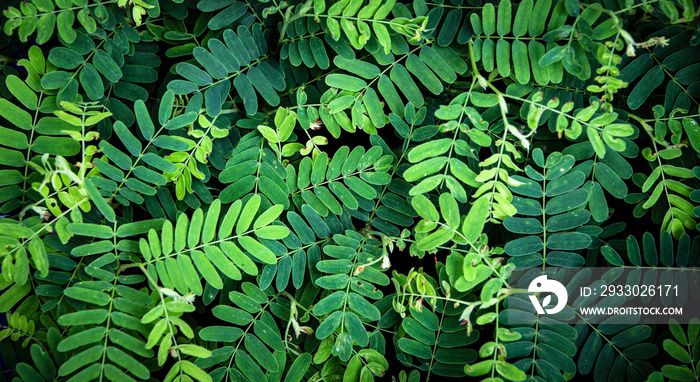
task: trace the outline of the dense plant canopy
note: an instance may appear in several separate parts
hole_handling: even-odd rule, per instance
[[[447,0],[288,0],[26,0],[7,7],[2,16],[0,103],[0,291],[2,381],[371,381],[384,375],[402,381],[463,379],[563,381],[576,377],[598,381],[699,380],[700,325],[618,325],[585,320],[571,325],[538,314],[526,325],[509,324],[507,318],[519,309],[502,301],[519,288],[511,276],[515,268],[588,267],[688,268],[700,265],[700,125],[700,35],[696,0]],[[698,289],[691,278],[685,288]]]

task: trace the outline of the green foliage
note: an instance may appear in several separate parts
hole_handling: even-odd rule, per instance
[[[401,382],[453,379],[564,381],[579,376],[597,381],[698,381],[698,323],[649,326],[645,321],[622,325],[613,318],[600,322],[581,316],[577,324],[566,323],[578,314],[573,300],[556,316],[527,313],[529,300],[517,298],[531,280],[515,267],[538,271],[584,267],[626,267],[657,272],[666,281],[671,271],[700,265],[700,57],[697,1],[583,2],[575,0],[466,1],[326,0],[261,1],[175,0],[34,0],[10,2],[3,12],[0,45],[0,313],[1,380],[33,381],[368,381],[389,376]],[[694,278],[678,276],[673,282],[696,293]]]
[[[514,204],[520,216],[510,217],[504,220],[504,227],[511,232],[520,235],[504,247],[506,253],[513,258],[512,262],[519,267],[538,267],[544,264],[560,267],[580,267],[585,265],[585,259],[575,252],[589,247],[592,241],[589,233],[592,226],[585,226],[591,219],[592,213],[587,209],[583,208],[587,201],[591,206],[606,202],[588,196],[599,184],[594,182],[584,185],[586,174],[572,169],[575,162],[574,156],[553,152],[545,159],[541,149],[534,149],[532,157],[535,165],[541,167],[540,172],[531,166],[526,167],[525,172],[528,177],[513,176],[521,184],[510,187],[518,196],[514,197]],[[585,169],[585,162],[578,168]],[[606,166],[602,163],[598,166]]]

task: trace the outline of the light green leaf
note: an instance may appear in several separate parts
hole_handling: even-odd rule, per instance
[[[466,240],[470,242],[475,242],[481,234],[489,213],[489,199],[486,197],[481,197],[473,204],[463,224],[462,231]]]
[[[239,242],[244,249],[249,252],[252,256],[265,263],[270,264],[275,264],[277,261],[275,254],[266,247],[257,241],[247,236],[239,237]]]
[[[418,249],[424,251],[428,250],[432,250],[446,243],[451,240],[455,233],[453,229],[439,228],[439,229],[419,241],[417,244]]]

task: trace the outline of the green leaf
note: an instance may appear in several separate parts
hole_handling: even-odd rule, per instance
[[[442,170],[445,166],[448,161],[448,157],[436,157],[421,162],[412,166],[405,171],[403,175],[405,180],[410,182],[415,181],[421,179],[426,176],[431,175]]]
[[[490,107],[494,106],[498,104],[498,95],[489,93],[488,94],[475,92],[471,94],[471,100],[474,105],[480,107]]]
[[[94,310],[88,310],[72,313],[65,314],[59,317],[58,321],[59,325],[66,326],[75,326],[95,324],[100,324],[105,321],[108,315],[108,311],[103,309],[96,309]]]
[[[275,264],[277,261],[275,254],[266,247],[255,240],[247,236],[239,237],[239,242],[244,249],[249,252],[252,256],[265,263],[270,264]]]
[[[602,188],[598,182],[592,182],[590,199],[589,204],[589,208],[592,216],[595,221],[600,222],[607,220],[608,216],[608,207],[604,193]]]
[[[64,10],[59,13],[56,19],[56,24],[58,32],[60,37],[68,43],[72,43],[76,38],[77,34],[72,27],[74,20],[74,14],[72,10]]]
[[[436,95],[442,94],[443,87],[441,82],[423,61],[414,54],[410,54],[406,62],[406,68],[431,92]]]
[[[238,222],[236,226],[236,234],[238,235],[242,234],[248,230],[254,218],[260,204],[261,200],[260,196],[257,194],[252,196],[243,208],[240,215]]]
[[[666,365],[661,368],[662,374],[667,378],[674,380],[681,381],[695,381],[695,375],[689,368],[685,366]]]
[[[436,188],[444,179],[444,175],[440,174],[424,179],[417,185],[412,188],[409,192],[410,197],[428,192]]]
[[[591,238],[587,234],[576,232],[572,232],[570,233],[554,234],[548,237],[547,244],[547,248],[554,250],[578,250],[587,248],[591,242]]]
[[[30,130],[32,127],[32,118],[30,114],[26,111],[13,104],[5,99],[0,99],[0,116],[8,120],[11,124],[24,130]]]
[[[223,283],[221,278],[216,270],[212,264],[202,251],[197,250],[193,250],[191,253],[191,257],[199,272],[209,284],[213,287],[217,289],[223,289]]]
[[[495,366],[498,373],[505,378],[512,381],[524,381],[527,377],[525,373],[517,368],[517,367],[513,365],[503,361],[499,362],[496,362]]]
[[[210,19],[208,23],[208,27],[212,30],[217,30],[225,27],[229,25],[241,17],[246,13],[247,9],[246,5],[241,2],[233,2],[231,5],[221,11],[216,12],[214,16]]]
[[[577,210],[554,216],[548,219],[546,223],[547,230],[550,232],[556,232],[570,230],[578,227],[590,221],[591,213],[586,210]],[[607,208],[606,210],[606,218],[607,216]]]
[[[175,68],[178,74],[184,77],[189,81],[193,83],[198,86],[206,86],[211,84],[212,82],[211,76],[201,69],[189,63],[181,62]]]
[[[344,292],[338,291],[322,299],[314,306],[313,311],[314,315],[318,315],[319,316],[327,314],[339,308],[343,303],[346,296]]]
[[[677,360],[683,363],[690,363],[691,361],[690,355],[689,355],[687,350],[680,345],[674,341],[670,339],[663,340],[663,346],[664,350]]]
[[[76,235],[96,237],[105,239],[109,239],[113,237],[114,233],[110,227],[93,224],[83,223],[71,223],[66,226],[66,228],[69,232]]]
[[[244,325],[248,324],[253,321],[253,316],[245,311],[228,306],[221,305],[216,307],[211,311],[216,317],[228,322],[232,323],[236,325]]]
[[[651,94],[665,79],[665,75],[661,66],[655,66],[646,73],[635,87],[634,87],[627,100],[627,105],[633,110],[637,109],[645,102]]]
[[[485,197],[481,197],[474,202],[465,220],[462,228],[462,232],[466,240],[472,243],[476,241],[481,234],[489,213],[489,200]]]
[[[488,36],[492,35],[496,30],[496,20],[495,9],[492,3],[486,3],[482,10],[483,26],[483,33]]]
[[[366,82],[361,79],[347,75],[343,74],[331,74],[326,77],[326,84],[331,87],[335,87],[340,89],[345,90],[356,92],[360,91],[367,86]]]
[[[141,363],[125,352],[115,347],[109,346],[106,349],[106,353],[107,357],[116,364],[125,369],[138,378],[143,379],[148,379],[150,375],[148,368]]]
[[[236,280],[240,280],[242,276],[239,270],[224,254],[220,248],[211,245],[204,247],[204,251],[208,259],[226,276],[231,279]]]
[[[498,6],[497,23],[497,32],[499,36],[503,36],[509,34],[511,29],[511,22],[512,18],[511,11],[512,13],[510,0],[501,0]]]
[[[399,339],[398,344],[399,349],[404,352],[422,359],[430,359],[432,354],[430,347],[424,344],[414,340],[405,337]]]
[[[103,292],[95,290],[73,286],[65,289],[64,294],[68,297],[79,300],[84,302],[101,306],[107,305],[111,300],[110,296]]]
[[[515,18],[513,22],[513,35],[516,37],[524,36],[527,33],[529,24],[532,21],[536,21],[533,19],[531,20],[532,9],[533,5],[533,0],[524,0],[519,3],[518,6]],[[526,83],[529,81],[525,81],[520,83]],[[513,43],[514,47],[515,47],[515,42]],[[513,63],[516,63],[515,59]]]
[[[251,313],[255,313],[259,312],[262,308],[259,302],[254,299],[247,294],[244,294],[240,292],[235,291],[229,293],[229,299],[235,304],[245,310]]]
[[[421,161],[427,158],[432,158],[443,154],[447,152],[451,146],[453,140],[446,138],[445,139],[433,140],[422,144],[414,148],[409,152],[408,156],[408,160],[412,163],[416,163]]]
[[[365,328],[359,318],[354,313],[350,312],[345,312],[344,318],[345,326],[354,341],[360,346],[364,347],[369,344],[369,337],[367,332]]]
[[[254,115],[257,111],[258,107],[257,96],[250,81],[247,76],[243,72],[234,78],[233,84],[239,95],[243,101],[244,106],[245,110],[248,115]]]
[[[208,373],[207,373],[194,364],[183,359],[180,363],[183,372],[193,377],[195,380],[205,382],[211,382],[212,380]]]
[[[27,248],[30,253],[32,257],[31,259],[34,264],[35,268],[40,272],[40,277],[47,277],[49,270],[49,263],[47,255],[46,249],[42,240],[35,236],[30,241]]]
[[[0,312],[4,313],[7,312],[15,306],[21,300],[28,295],[32,288],[31,284],[27,283],[23,284],[19,284],[15,283],[8,289],[4,291],[0,297]]]
[[[182,353],[200,358],[207,358],[212,356],[212,352],[202,347],[197,345],[185,344],[181,344],[177,347]]]
[[[93,64],[89,63],[85,63],[85,64],[80,72],[79,77],[80,83],[84,90],[87,96],[92,100],[96,100],[100,98],[104,95],[104,86],[100,77],[96,69]]]
[[[446,222],[448,226],[456,230],[459,226],[460,220],[459,208],[455,199],[451,194],[444,193],[439,196],[439,202],[441,213]]]
[[[154,125],[149,115],[145,103],[141,100],[137,100],[134,105],[135,116],[139,126],[141,132],[145,139],[150,140],[152,139],[155,131]]]
[[[509,217],[503,220],[503,224],[505,228],[514,233],[525,234],[539,234],[543,232],[543,228],[541,223],[538,219],[530,218]],[[552,231],[548,220],[547,227],[548,231]]]
[[[7,87],[14,96],[27,108],[31,110],[36,110],[37,106],[38,98],[35,92],[28,87],[25,82],[20,79],[17,76],[11,75],[6,78],[5,83]]]
[[[569,15],[574,17],[578,16],[580,12],[579,7],[579,1],[577,0],[565,0],[564,5],[566,10]]]
[[[115,132],[129,152],[134,156],[139,156],[141,152],[142,148],[141,142],[133,135],[121,121],[117,121],[114,125],[113,128]]]
[[[284,382],[300,382],[303,378],[306,372],[309,368],[311,363],[312,357],[310,353],[304,353],[297,357],[288,371],[284,380]]]
[[[674,319],[670,319],[669,329],[678,342],[682,345],[686,346],[692,342],[687,341],[689,340],[680,324]],[[696,325],[692,324],[689,327],[689,329]]]
[[[260,94],[267,103],[272,106],[276,106],[279,104],[280,100],[276,90],[272,85],[266,76],[258,67],[251,67],[248,71],[248,78],[250,79],[251,83]]]
[[[168,90],[178,95],[182,95],[191,93],[196,92],[199,90],[198,86],[191,82],[180,80],[174,80],[168,83]],[[234,82],[235,85],[235,79]],[[251,89],[252,91],[252,86]]]
[[[325,276],[321,277],[316,280],[316,285],[324,289],[331,290],[344,289],[347,285],[349,280],[349,276],[345,274],[338,274],[334,275]]]
[[[418,214],[425,219],[431,221],[439,221],[439,215],[437,210],[431,201],[422,195],[415,195],[411,200],[411,204]]]
[[[337,329],[341,322],[341,318],[343,317],[343,313],[339,311],[335,311],[329,316],[324,319],[319,326],[316,331],[316,337],[319,339],[323,339],[327,337],[333,333]]]
[[[348,293],[348,303],[349,307],[367,320],[372,321],[376,321],[380,319],[380,312],[375,306],[370,303],[363,297],[355,293]]]
[[[390,73],[390,79],[402,92],[405,97],[416,107],[422,107],[424,103],[424,99],[420,90],[417,86],[404,66],[399,63],[393,67]],[[380,88],[380,92],[383,93],[381,90]]]
[[[419,241],[417,244],[418,249],[424,251],[428,250],[432,250],[446,243],[452,239],[455,233],[455,231],[451,229],[439,228],[439,229]]]
[[[687,135],[692,147],[698,152],[700,152],[700,126],[696,120],[691,118],[683,118],[682,123],[683,128]]]
[[[442,80],[448,83],[452,83],[456,80],[456,76],[455,72],[451,67],[431,46],[428,45],[422,48],[419,56],[423,62],[429,66]]]
[[[193,50],[193,54],[195,58],[204,68],[211,77],[217,79],[225,78],[228,74],[227,70],[221,62],[208,51],[205,48],[198,47]]]
[[[3,141],[3,145],[13,148],[18,149],[25,149],[29,147],[29,143],[26,135],[18,131],[13,130],[5,128],[0,126],[0,134],[5,138]],[[12,152],[20,155],[19,156],[16,162],[19,166],[23,163],[19,158],[22,155],[14,151]],[[8,161],[4,161],[9,163],[13,161],[12,160]]]
[[[584,183],[585,179],[585,175],[578,171],[574,171],[569,173],[551,181],[547,186],[547,190],[546,195],[551,197],[560,195],[573,190],[579,187]],[[552,173],[550,170],[550,174]]]
[[[600,250],[605,259],[613,265],[616,266],[620,266],[624,265],[624,263],[622,259],[615,249],[611,247],[607,246],[603,246]]]
[[[95,52],[92,58],[92,63],[97,70],[99,72],[109,81],[113,83],[118,82],[121,78],[123,74],[120,67],[117,64],[104,50],[98,48]]]
[[[81,331],[71,335],[65,338],[58,344],[57,349],[58,351],[65,352],[99,341],[106,335],[106,328],[97,326],[97,327]]]
[[[86,8],[82,8],[78,13],[77,17],[80,23],[85,29],[89,33],[94,33],[96,30],[96,23],[94,19],[89,15],[89,10]]]
[[[588,198],[588,193],[583,189],[577,189],[570,192],[553,198],[548,201],[545,210],[546,213],[550,215],[558,214],[564,212],[570,211],[586,203]]]
[[[249,333],[245,337],[245,347],[249,354],[265,369],[270,371],[275,372],[279,370],[279,366],[272,354],[263,343],[262,341],[255,336]]]
[[[335,114],[344,110],[350,107],[355,101],[355,96],[350,95],[346,95],[338,98],[329,103],[328,107],[331,114]]]
[[[223,342],[233,342],[240,338],[243,334],[243,330],[239,328],[222,326],[209,326],[202,329],[198,334],[200,338],[206,341]]]
[[[52,64],[61,69],[65,69],[70,70],[75,69],[83,63],[83,57],[76,52],[70,49],[62,47],[56,47],[51,50],[48,56],[48,59]]]
[[[436,340],[436,336],[434,332],[430,330],[421,324],[413,318],[409,317],[402,322],[402,327],[409,335],[423,343],[431,346],[435,345]]]
[[[152,219],[150,220],[144,220],[136,222],[124,224],[119,227],[116,232],[116,237],[121,238],[128,237],[148,233],[152,229],[154,230],[161,229],[164,223],[164,219]],[[182,218],[186,218],[186,216],[182,216]]]
[[[103,346],[97,345],[78,353],[75,357],[72,357],[64,363],[61,366],[58,371],[59,375],[64,376],[69,375],[75,371],[81,369],[90,364],[96,361],[102,357],[103,353]],[[50,365],[53,366],[53,363]]]
[[[610,193],[613,196],[620,199],[625,197],[627,194],[627,186],[613,170],[604,163],[598,163],[596,166],[595,175],[596,179],[604,189]]]
[[[358,178],[353,176],[354,177],[347,177],[344,181],[348,188],[352,190],[362,197],[366,199],[374,199],[377,195],[375,189],[370,186]]]
[[[36,27],[37,34],[36,39],[37,44],[44,44],[50,39],[53,34],[56,24],[57,16],[53,13],[45,13],[39,17]]]
[[[562,60],[568,53],[568,49],[563,46],[555,46],[550,49],[539,59],[538,64],[541,67],[546,67]]]
[[[533,253],[538,252],[544,248],[544,244],[541,238],[537,236],[529,236],[527,237],[520,238],[508,242],[504,248],[507,254],[511,256],[521,256]]]

